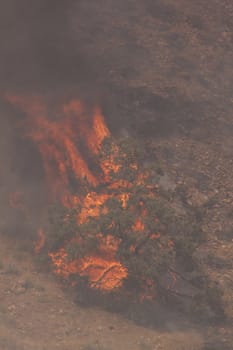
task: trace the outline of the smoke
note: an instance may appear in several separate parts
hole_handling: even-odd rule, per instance
[[[1,212],[0,233],[4,233],[8,235],[15,235],[19,238],[35,237],[36,229],[40,223],[40,217],[46,202],[46,196],[44,182],[44,177],[42,164],[37,150],[32,142],[22,137],[23,131],[18,122],[23,120],[24,116],[14,110],[5,103],[1,103],[0,108],[0,160],[1,164],[0,173],[0,208]],[[16,197],[15,203],[12,203]]]
[[[75,1],[33,1],[23,0],[19,2],[15,0],[11,0],[0,5],[0,14],[1,27],[0,38],[1,44],[0,48],[1,60],[0,76],[1,80],[1,89],[12,89],[22,90],[29,89],[45,91],[49,91],[72,86],[81,84],[94,83],[96,76],[95,69],[87,56],[83,54],[82,48],[75,45],[73,38],[72,29],[70,23],[70,14]]]
[[[25,115],[7,104],[4,100],[4,95],[8,93],[40,95],[47,99],[49,105],[73,96],[80,97],[92,105],[99,96],[98,81],[98,69],[94,59],[88,57],[81,45],[77,45],[78,33],[74,34],[72,26],[71,16],[75,4],[82,3],[75,1],[46,1],[10,0],[0,4],[0,54],[1,58],[0,73],[0,138],[1,142],[0,155],[1,166],[0,181],[1,208],[5,218],[2,223],[3,229],[8,225],[12,226],[19,230],[21,219],[18,215],[17,210],[13,211],[9,207],[9,198],[10,194],[20,190],[23,194],[23,199],[27,207],[33,208],[35,226],[38,225],[38,218],[43,208],[46,198],[44,191],[44,175],[39,153],[32,142],[22,137],[23,130],[19,122],[24,120]]]
[[[46,100],[46,104],[53,110],[53,106],[75,97],[83,100],[88,105],[100,104],[105,96],[109,81],[105,61],[101,62],[100,55],[101,47],[98,55],[94,55],[96,48],[90,50],[91,45],[95,42],[94,36],[97,23],[95,19],[96,4],[89,6],[86,1],[62,0],[56,1],[10,0],[0,4],[0,55],[1,59],[0,72],[0,137],[1,141],[0,157],[1,165],[0,182],[1,206],[5,213],[6,222],[3,226],[9,224],[15,226],[18,231],[20,224],[18,214],[9,208],[9,198],[10,194],[20,190],[23,194],[25,205],[33,209],[35,222],[37,221],[46,199],[44,192],[44,176],[41,158],[33,142],[23,137],[23,128],[18,124],[25,119],[24,113],[7,104],[4,98],[4,94],[40,95]],[[98,24],[99,28],[104,28],[104,21]]]
[[[196,129],[201,131],[204,139],[210,131],[209,125],[215,130],[219,111],[225,116],[228,112],[231,87],[232,56],[230,48],[231,40],[231,19],[224,1],[211,7],[205,2],[198,1],[192,2],[161,1],[109,0],[88,1],[84,0],[8,0],[0,3],[0,123],[1,149],[0,153],[1,169],[1,191],[25,186],[36,199],[41,192],[43,173],[38,153],[31,142],[21,139],[22,131],[17,126],[18,121],[24,118],[23,114],[8,106],[1,97],[7,92],[11,93],[43,95],[51,106],[74,97],[84,100],[88,105],[99,104],[102,108],[110,129],[127,135],[131,133],[154,137],[165,137],[175,132],[190,134]]]

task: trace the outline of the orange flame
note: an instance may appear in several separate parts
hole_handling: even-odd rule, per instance
[[[81,223],[87,222],[89,216],[98,216],[100,208],[110,196],[106,194],[98,194],[94,191],[90,192],[85,197],[72,194],[70,189],[71,175],[78,184],[80,179],[85,179],[94,187],[107,179],[110,171],[118,170],[111,160],[101,163],[99,173],[92,171],[90,165],[99,150],[104,139],[110,135],[102,114],[98,106],[88,112],[79,100],[73,100],[62,106],[53,118],[49,118],[48,106],[38,97],[29,98],[9,95],[5,98],[11,103],[25,112],[27,116],[26,125],[26,136],[30,137],[37,145],[42,158],[46,176],[51,194],[51,199],[60,200],[66,207],[72,207],[78,204],[82,204],[82,210],[77,220]],[[82,259],[76,259],[69,261],[65,249],[63,248],[54,253],[49,253],[56,273],[64,277],[76,274],[89,277],[90,286],[104,290],[109,290],[121,286],[127,275],[127,269],[114,259],[119,242],[111,236],[104,238],[100,233],[98,251],[100,255],[92,256],[86,256]],[[35,252],[39,254],[45,243],[45,232],[39,228],[38,233],[38,239],[35,245]],[[122,196],[122,203],[126,206],[127,196]]]
[[[107,291],[121,286],[123,282],[123,279],[127,277],[127,269],[118,262],[114,260],[107,260],[101,257],[97,256],[87,256],[82,259],[78,259],[71,261],[67,261],[67,255],[66,251],[62,247],[58,252],[49,254],[55,266],[55,272],[65,278],[66,278],[72,275],[88,276],[90,282],[90,286],[99,289]]]
[[[128,190],[132,185],[123,179],[111,183],[111,173],[116,173],[122,166],[113,160],[119,151],[116,145],[111,154],[99,164],[96,164],[96,157],[105,138],[111,136],[101,111],[97,106],[88,111],[80,100],[72,100],[64,105],[51,115],[45,103],[39,97],[29,98],[6,95],[8,101],[26,113],[26,136],[31,138],[37,145],[42,159],[47,180],[51,195],[51,200],[57,200],[70,209],[78,204],[81,205],[81,211],[77,218],[79,225],[87,222],[89,217],[97,217],[102,212],[107,210],[103,204],[112,196],[108,193],[97,193],[94,188],[103,182],[111,191],[120,187],[124,189],[118,197],[121,202],[122,208],[126,208],[129,200]],[[101,232],[97,235],[98,247],[92,255],[87,255],[82,258],[69,260],[65,247],[49,253],[55,273],[65,278],[74,275],[87,276],[91,287],[107,291],[121,287],[128,274],[127,268],[116,259],[116,254],[121,241],[110,235],[106,237]],[[141,206],[141,214],[132,226],[132,231],[145,232],[145,226],[143,219],[147,214],[142,201]],[[145,279],[144,292],[141,296],[141,300],[149,299],[155,295],[155,286],[153,281]],[[45,243],[45,232],[39,228],[37,241],[35,245],[35,252],[39,254]],[[80,187],[85,181],[92,190],[87,194],[83,194]],[[142,173],[138,176],[137,183],[144,184],[146,175]],[[20,202],[16,193],[11,200],[13,206]],[[155,232],[148,239],[160,239],[160,233]],[[129,249],[131,253],[135,252],[136,247],[132,245]],[[80,240],[74,238],[70,243],[75,242],[79,244]],[[137,165],[132,163],[131,167],[137,170]],[[171,239],[168,243],[169,247],[173,246]],[[175,275],[173,276],[173,283],[175,283]]]
[[[28,115],[27,126],[29,130],[28,134],[37,144],[42,157],[45,170],[49,183],[53,190],[53,196],[57,197],[62,194],[67,198],[63,201],[68,202],[68,193],[64,193],[69,185],[69,180],[70,172],[77,179],[86,178],[88,182],[94,185],[98,185],[99,181],[97,176],[93,174],[88,165],[83,154],[89,152],[89,157],[93,153],[97,154],[104,138],[110,135],[109,131],[105,124],[104,119],[98,107],[93,109],[93,115],[86,113],[84,105],[79,101],[73,100],[62,107],[61,115],[56,116],[55,120],[48,119],[48,110],[45,104],[42,103],[39,98],[34,98],[30,99],[19,96],[7,96],[7,100],[24,111]]]

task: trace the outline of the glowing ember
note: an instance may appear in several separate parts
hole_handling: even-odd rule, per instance
[[[55,272],[62,277],[67,278],[72,275],[88,276],[90,282],[90,286],[95,288],[104,290],[108,291],[121,286],[123,282],[123,279],[127,277],[127,271],[118,261],[107,260],[97,256],[88,256],[82,259],[78,259],[69,261],[66,251],[62,248],[58,252],[49,254],[52,260],[55,267]]]
[[[100,215],[99,214],[99,210],[100,206],[104,204],[105,202],[109,197],[109,195],[105,194],[98,194],[95,192],[89,192],[83,200],[82,205],[82,210],[79,216],[79,222],[82,223],[86,221],[88,217],[92,217]]]
[[[137,221],[136,221],[134,226],[133,229],[135,231],[144,231],[144,225],[141,220],[142,219],[137,219]]]
[[[70,177],[71,172],[75,179],[81,179],[86,178],[90,184],[97,185],[99,182],[98,176],[94,175],[90,169],[85,159],[84,154],[88,149],[89,155],[97,153],[104,138],[110,135],[109,131],[105,125],[103,116],[98,108],[94,108],[92,115],[88,114],[80,101],[74,100],[63,106],[60,117],[56,117],[55,120],[50,120],[48,116],[48,111],[46,107],[38,98],[30,99],[24,97],[12,96],[7,96],[8,101],[20,108],[28,115],[27,126],[27,136],[31,137],[38,146],[40,152],[42,157],[48,181],[53,191],[53,196],[58,199],[59,196],[64,195],[64,204],[67,203],[67,198],[68,194],[65,190],[69,187]]]

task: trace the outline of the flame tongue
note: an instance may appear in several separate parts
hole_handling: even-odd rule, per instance
[[[47,107],[37,99],[28,99],[24,97],[14,96],[7,96],[8,101],[19,107],[28,115],[27,128],[29,129],[27,133],[37,144],[42,157],[47,177],[55,192],[59,192],[59,187],[63,188],[69,186],[69,178],[70,172],[77,179],[85,177],[92,185],[97,185],[99,181],[95,175],[91,172],[87,163],[83,156],[79,146],[81,144],[91,153],[97,154],[104,138],[110,135],[109,131],[105,124],[103,116],[98,108],[94,108],[92,115],[88,114],[80,101],[74,100],[62,107],[61,115],[56,117],[55,121],[49,120]]]
[[[32,139],[38,147],[42,159],[51,196],[51,200],[57,200],[67,207],[71,207],[81,204],[82,210],[78,218],[79,223],[83,223],[91,216],[98,216],[100,208],[110,196],[104,193],[100,194],[93,191],[84,196],[74,195],[70,185],[71,181],[79,185],[80,180],[85,179],[94,187],[107,180],[109,171],[116,171],[119,166],[115,165],[112,160],[104,161],[99,166],[102,172],[102,177],[91,171],[90,163],[86,159],[93,159],[100,149],[101,144],[106,137],[111,135],[105,123],[104,118],[98,107],[93,108],[92,113],[87,112],[84,105],[79,100],[73,100],[62,106],[52,120],[48,116],[48,107],[38,98],[28,98],[20,96],[9,96],[5,98],[11,103],[25,112],[27,116],[26,125],[26,135]],[[49,254],[56,273],[65,278],[75,274],[88,277],[90,286],[96,288],[107,291],[121,286],[127,275],[127,270],[115,257],[119,242],[111,236],[105,238],[99,233],[99,246],[96,254],[86,256],[81,259],[69,260],[65,247]],[[43,229],[38,229],[38,240],[35,245],[35,251],[39,253],[45,243],[45,235]],[[127,195],[122,197],[122,204],[126,206]]]

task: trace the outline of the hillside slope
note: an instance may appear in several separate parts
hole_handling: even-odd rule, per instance
[[[0,346],[1,350],[27,350],[31,349],[40,350],[50,349],[73,350],[81,349],[92,350],[143,349],[158,349],[162,350],[175,349],[187,349],[198,350],[202,348],[203,339],[202,335],[191,329],[184,331],[176,329],[175,323],[167,326],[174,330],[157,331],[138,326],[119,315],[109,313],[93,308],[82,308],[73,303],[71,298],[62,289],[53,276],[38,271],[35,266],[30,255],[22,251],[17,245],[0,236],[0,262]]]

